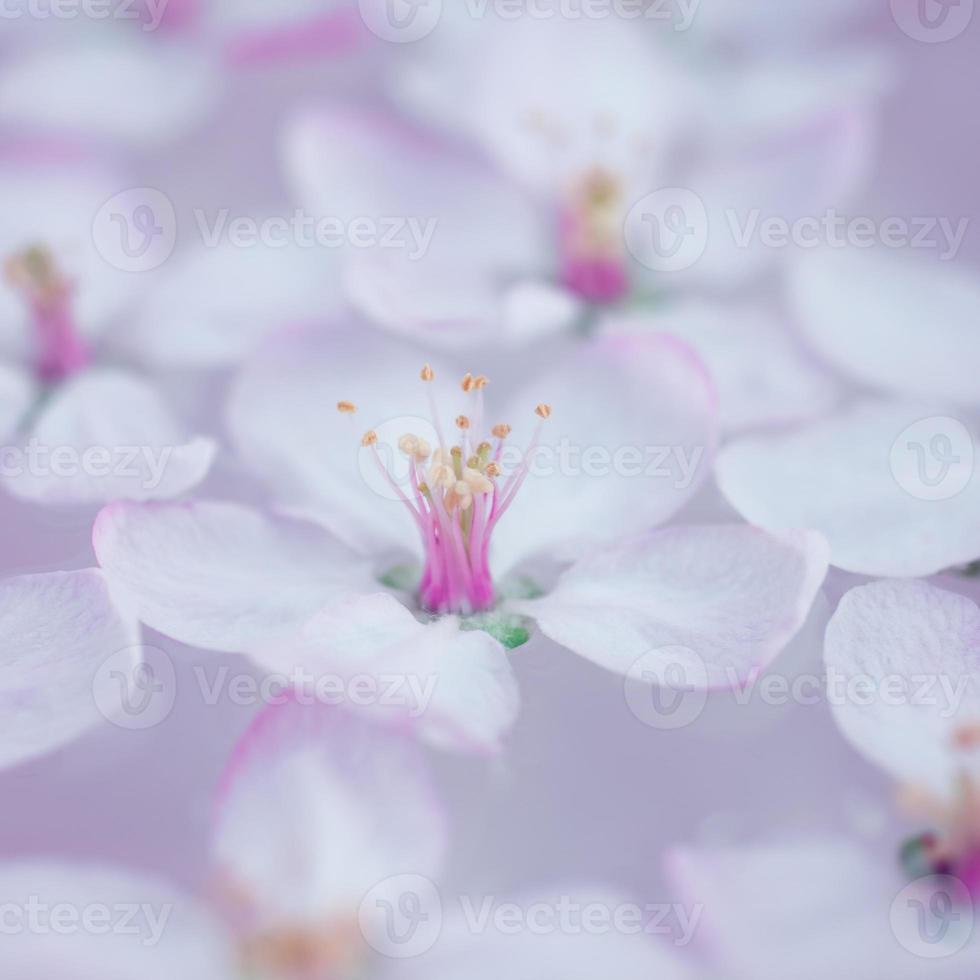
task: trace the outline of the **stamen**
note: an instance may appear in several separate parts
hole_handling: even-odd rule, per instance
[[[511,426],[500,423],[489,434],[481,432],[483,391],[489,382],[486,376],[468,374],[460,381],[463,390],[476,393],[476,414],[459,415],[455,420],[461,444],[451,445],[443,440],[431,386],[428,391],[435,426],[440,435],[440,445],[434,449],[416,433],[406,432],[397,439],[397,447],[408,462],[408,484],[404,491],[388,469],[379,450],[377,433],[372,429],[364,436],[361,444],[372,449],[375,462],[398,498],[406,504],[419,529],[426,560],[419,593],[421,606],[430,612],[466,615],[491,609],[496,599],[489,569],[489,547],[491,531],[527,476],[527,460],[509,480],[504,494],[495,482],[503,475],[499,458],[504,439],[510,435]],[[535,448],[541,426],[552,411],[548,405],[537,406],[538,422],[529,452]],[[419,376],[427,383],[434,379],[434,373],[427,363]],[[493,442],[486,435],[496,438],[496,456]],[[352,403],[342,402],[340,406],[354,407]]]
[[[337,404],[337,410],[342,414],[354,414],[357,409],[353,402],[341,400]]]

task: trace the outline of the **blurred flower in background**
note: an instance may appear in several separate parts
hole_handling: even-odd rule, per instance
[[[240,980],[486,977],[976,977],[980,870],[980,587],[980,304],[974,3],[942,0],[744,0],[7,0],[0,8],[0,708],[6,739],[0,754],[0,957],[12,976],[129,980],[135,975]]]

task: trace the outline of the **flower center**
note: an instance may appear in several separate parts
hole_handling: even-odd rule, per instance
[[[420,378],[427,385],[431,415],[440,445],[434,450],[424,438],[409,432],[398,439],[398,449],[408,459],[409,493],[401,488],[381,457],[376,431],[367,431],[361,445],[370,450],[384,478],[409,511],[419,531],[426,560],[418,595],[421,607],[432,613],[466,615],[487,611],[495,605],[495,591],[489,567],[489,547],[494,528],[512,504],[528,474],[544,421],[550,417],[551,407],[540,403],[535,410],[539,420],[528,448],[521,454],[519,464],[504,478],[501,461],[512,429],[508,424],[496,424],[483,436],[484,392],[489,380],[484,376],[467,374],[462,380],[462,389],[473,401],[473,413],[455,418],[458,440],[454,445],[446,441],[432,390],[434,371],[426,364]],[[351,402],[341,401],[337,407],[341,413],[352,414],[357,410]]]
[[[305,928],[281,929],[255,934],[242,942],[240,948],[241,962],[246,975],[269,980],[350,980],[358,975],[366,957],[367,949],[355,920],[329,924],[321,929]]]
[[[86,366],[90,358],[89,350],[79,333],[72,313],[73,283],[62,274],[49,251],[39,246],[33,246],[8,258],[4,268],[6,282],[22,295],[29,308],[34,328],[35,360],[37,374],[44,382],[56,382],[64,380]]]
[[[585,299],[594,302],[610,302],[618,299],[627,291],[628,286],[622,227],[623,203],[621,185],[609,172],[595,167],[573,186],[561,214],[559,234],[563,281],[567,287]]]
[[[913,810],[927,813],[938,829],[918,836],[907,842],[902,849],[903,864],[916,877],[931,874],[952,875],[960,879],[973,896],[980,896],[980,788],[976,776],[975,758],[980,748],[980,724],[961,727],[954,735],[954,750],[964,757],[952,802],[939,802],[927,794],[913,793],[907,800]]]

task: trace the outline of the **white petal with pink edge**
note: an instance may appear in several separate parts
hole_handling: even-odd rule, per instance
[[[159,879],[108,867],[36,860],[0,865],[0,887],[5,905],[4,965],[11,976],[58,980],[67,976],[75,980],[171,980],[178,975],[186,980],[234,980],[237,976],[231,945],[218,922],[201,903]]]
[[[957,746],[957,732],[980,726],[980,610],[972,600],[919,581],[878,581],[847,592],[827,626],[825,646],[829,701],[840,729],[860,752],[898,779],[928,789],[944,798],[955,791],[957,776],[965,765],[976,766]]]
[[[808,526],[823,533],[830,543],[832,565],[869,575],[902,577],[927,575],[980,556],[980,477],[974,472],[980,449],[968,427],[947,408],[871,400],[792,432],[746,437],[730,442],[720,453],[715,467],[718,484],[732,505],[751,523],[774,529]]]
[[[217,447],[211,439],[200,437],[189,439],[160,395],[141,377],[114,369],[84,372],[57,389],[40,409],[17,459],[5,468],[2,484],[14,496],[51,505],[98,504],[124,499],[135,500],[169,499],[180,495],[200,483],[208,473]]]
[[[826,414],[839,401],[840,391],[837,381],[812,361],[777,317],[760,308],[716,304],[700,300],[690,300],[651,314],[638,313],[610,318],[603,327],[609,331],[652,329],[673,335],[690,345],[703,360],[718,390],[721,426],[728,432],[800,421]]]
[[[496,640],[481,630],[462,630],[456,617],[445,617],[423,625],[391,595],[380,594],[343,597],[315,614],[298,632],[279,644],[256,651],[255,659],[273,673],[294,676],[299,669],[315,691],[319,678],[335,679],[351,709],[370,712],[380,722],[418,731],[422,738],[438,748],[479,753],[499,751],[503,737],[516,720],[520,698],[505,650]]]
[[[662,652],[664,668],[681,648],[693,655],[688,668],[693,683],[713,689],[743,686],[774,659],[803,625],[827,571],[827,547],[820,535],[805,530],[773,535],[745,525],[682,526],[649,531],[583,559],[567,570],[547,597],[516,603],[514,608],[536,618],[540,630],[561,645],[614,672],[627,675],[641,659],[657,669],[657,651]]]
[[[97,568],[80,571],[30,575],[0,581],[0,629],[5,640],[0,661],[0,708],[5,736],[0,751],[0,765],[12,765],[59,748],[105,720],[98,708],[93,686],[99,669],[110,656],[130,651],[132,664],[139,662],[139,630],[137,622],[122,612],[112,600],[104,576]]]
[[[181,504],[114,504],[104,509],[97,518],[93,536],[95,552],[117,598],[149,627],[191,645],[217,651],[248,652],[294,630],[327,601],[345,592],[370,589],[371,580],[364,565],[321,527],[267,515],[236,504],[204,502]]]
[[[717,399],[710,377],[696,354],[687,345],[665,334],[626,334],[599,338],[574,346],[518,393],[498,419],[515,427],[508,443],[524,452],[530,441],[538,402],[552,406],[552,415],[541,428],[540,449],[531,456],[532,468],[513,504],[494,529],[491,558],[495,568],[504,572],[519,560],[541,551],[574,556],[594,544],[665,521],[693,496],[707,474],[716,445]]]
[[[338,708],[289,702],[267,709],[244,736],[225,774],[218,807],[213,854],[218,883],[233,898],[248,927],[265,929],[319,927],[332,920],[356,920],[360,901],[373,888],[401,874],[429,876],[439,873],[444,851],[445,819],[434,794],[422,749],[410,738]]]
[[[807,341],[817,353],[840,372],[868,386],[912,398],[935,399],[980,407],[980,393],[975,365],[980,364],[980,275],[971,275],[931,257],[898,255],[880,246],[876,249],[826,248],[801,255],[791,273],[789,297]]]

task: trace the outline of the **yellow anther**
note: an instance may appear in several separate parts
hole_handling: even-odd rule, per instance
[[[461,380],[461,387],[464,392],[470,392],[474,386],[474,378],[471,373],[467,373]]]
[[[423,382],[430,382],[434,380],[435,375],[431,366],[427,362],[423,367],[420,373],[420,377]]]
[[[363,447],[375,446],[378,440],[377,433],[373,430],[369,430],[362,438],[361,443]]]
[[[456,418],[455,423],[458,428],[462,430],[466,430],[470,428],[470,421],[468,417],[464,415],[461,415]]]
[[[493,427],[492,432],[493,436],[499,439],[506,439],[510,434],[512,430],[511,426],[506,424],[498,424]]]
[[[478,375],[473,381],[473,385],[476,390],[482,390],[488,385],[489,381],[487,377],[483,375]]]
[[[337,403],[337,411],[343,414],[353,414],[357,411],[355,404],[349,401],[342,400]]]
[[[535,412],[540,418],[545,419],[550,418],[552,411],[551,406],[543,403],[536,406]]]
[[[489,462],[486,467],[485,472],[488,477],[494,478],[500,475],[501,469],[497,462]]]
[[[493,489],[493,485],[489,479],[476,469],[468,468],[463,471],[463,480],[474,493],[490,493]]]

